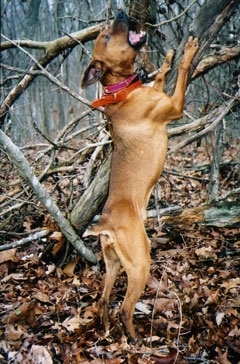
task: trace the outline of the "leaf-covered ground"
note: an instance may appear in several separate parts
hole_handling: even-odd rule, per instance
[[[59,269],[56,264],[55,253],[58,249],[57,244],[53,247],[52,254],[44,254],[43,260],[42,252],[51,241],[33,241],[29,246],[0,252],[0,305],[1,309],[0,324],[0,363],[38,364],[43,363],[83,363],[101,364],[126,363],[134,364],[143,363],[201,363],[236,364],[240,362],[240,229],[207,227],[196,224],[189,226],[178,226],[176,216],[176,225],[164,225],[157,219],[149,219],[146,224],[147,230],[152,243],[152,255],[151,273],[146,289],[137,305],[134,320],[138,338],[137,342],[131,344],[123,334],[118,318],[118,311],[124,296],[127,282],[124,272],[120,274],[112,292],[110,309],[111,329],[107,337],[95,319],[96,303],[102,291],[102,278],[104,274],[104,264],[99,243],[93,239],[88,242],[99,258],[99,266],[89,265],[70,249],[66,265]],[[167,160],[165,173],[160,181],[162,202],[166,205],[197,206],[206,200],[209,175],[209,161],[207,148],[199,147],[193,151],[192,145]],[[236,143],[225,152],[221,169],[220,188],[222,194],[239,186],[239,147]],[[35,214],[26,216],[21,223],[23,230],[27,231],[37,227],[42,228],[44,219],[35,207]],[[11,236],[6,234],[3,242],[11,241]],[[150,205],[154,208],[154,198]],[[55,239],[61,244],[56,234]]]

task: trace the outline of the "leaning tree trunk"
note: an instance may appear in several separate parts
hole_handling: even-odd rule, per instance
[[[105,158],[94,179],[87,189],[83,194],[76,205],[72,211],[70,215],[70,222],[81,235],[103,205],[107,197],[108,191],[108,184],[110,172],[111,159],[111,155],[107,155]]]
[[[193,21],[189,28],[189,32],[186,32],[183,40],[177,49],[175,62],[172,69],[170,76],[166,82],[165,90],[168,92],[172,91],[174,87],[177,75],[177,69],[184,50],[185,43],[189,36],[199,37],[201,47],[198,52],[195,59],[195,66],[201,58],[213,40],[228,18],[232,15],[239,4],[238,0],[228,1],[230,0],[220,0],[217,2],[212,2],[211,0],[207,0]],[[93,184],[89,186],[73,210],[70,217],[70,221],[81,234],[84,231],[90,221],[92,221],[94,217],[100,209],[104,200],[106,200],[107,196],[109,176],[109,170],[107,170],[105,174],[102,174],[100,170],[96,175]],[[143,24],[143,17],[139,18],[142,12],[135,11],[137,6],[133,5],[137,2],[132,0],[131,14],[139,23]],[[105,160],[103,167],[104,171],[106,166],[111,164]],[[194,70],[193,67],[189,75],[190,80]],[[146,17],[148,13],[146,10],[144,13]],[[110,156],[106,158],[111,158]]]

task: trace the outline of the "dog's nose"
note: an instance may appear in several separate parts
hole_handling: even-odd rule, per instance
[[[122,10],[118,10],[117,17],[116,15],[115,21],[118,22],[128,23],[129,22],[127,14]]]

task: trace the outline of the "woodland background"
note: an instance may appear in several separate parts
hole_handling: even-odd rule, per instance
[[[240,188],[239,97],[240,75],[240,21],[239,0],[184,0],[118,1],[2,0],[1,4],[0,155],[0,306],[0,362],[5,363],[162,363],[205,363],[234,364],[240,362]],[[95,304],[101,292],[104,263],[98,242],[92,239],[81,241],[81,235],[89,223],[97,219],[106,198],[111,152],[111,142],[103,113],[89,108],[89,102],[102,92],[99,86],[91,86],[87,91],[80,88],[82,74],[89,61],[93,42],[102,27],[113,18],[119,5],[129,12],[137,27],[146,29],[149,35],[147,48],[139,55],[136,66],[152,73],[160,66],[166,52],[172,47],[175,51],[174,63],[166,84],[166,93],[172,92],[185,41],[190,34],[199,37],[200,49],[194,61],[186,97],[184,118],[169,125],[169,150],[164,172],[151,197],[146,227],[152,242],[152,256],[151,277],[136,311],[135,324],[140,340],[134,344],[128,343],[121,331],[117,311],[125,292],[126,278],[123,272],[119,277],[112,295],[112,328],[109,338],[96,326],[94,318]]]

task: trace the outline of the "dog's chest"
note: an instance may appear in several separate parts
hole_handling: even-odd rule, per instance
[[[172,107],[171,98],[164,93],[158,91],[151,87],[142,87],[142,88],[135,90],[127,97],[126,101],[105,106],[105,114],[110,125],[116,130],[121,130],[121,128],[128,129],[130,133],[135,128],[149,128],[151,123],[151,129],[155,129],[154,123],[160,124],[168,122],[168,114]]]

